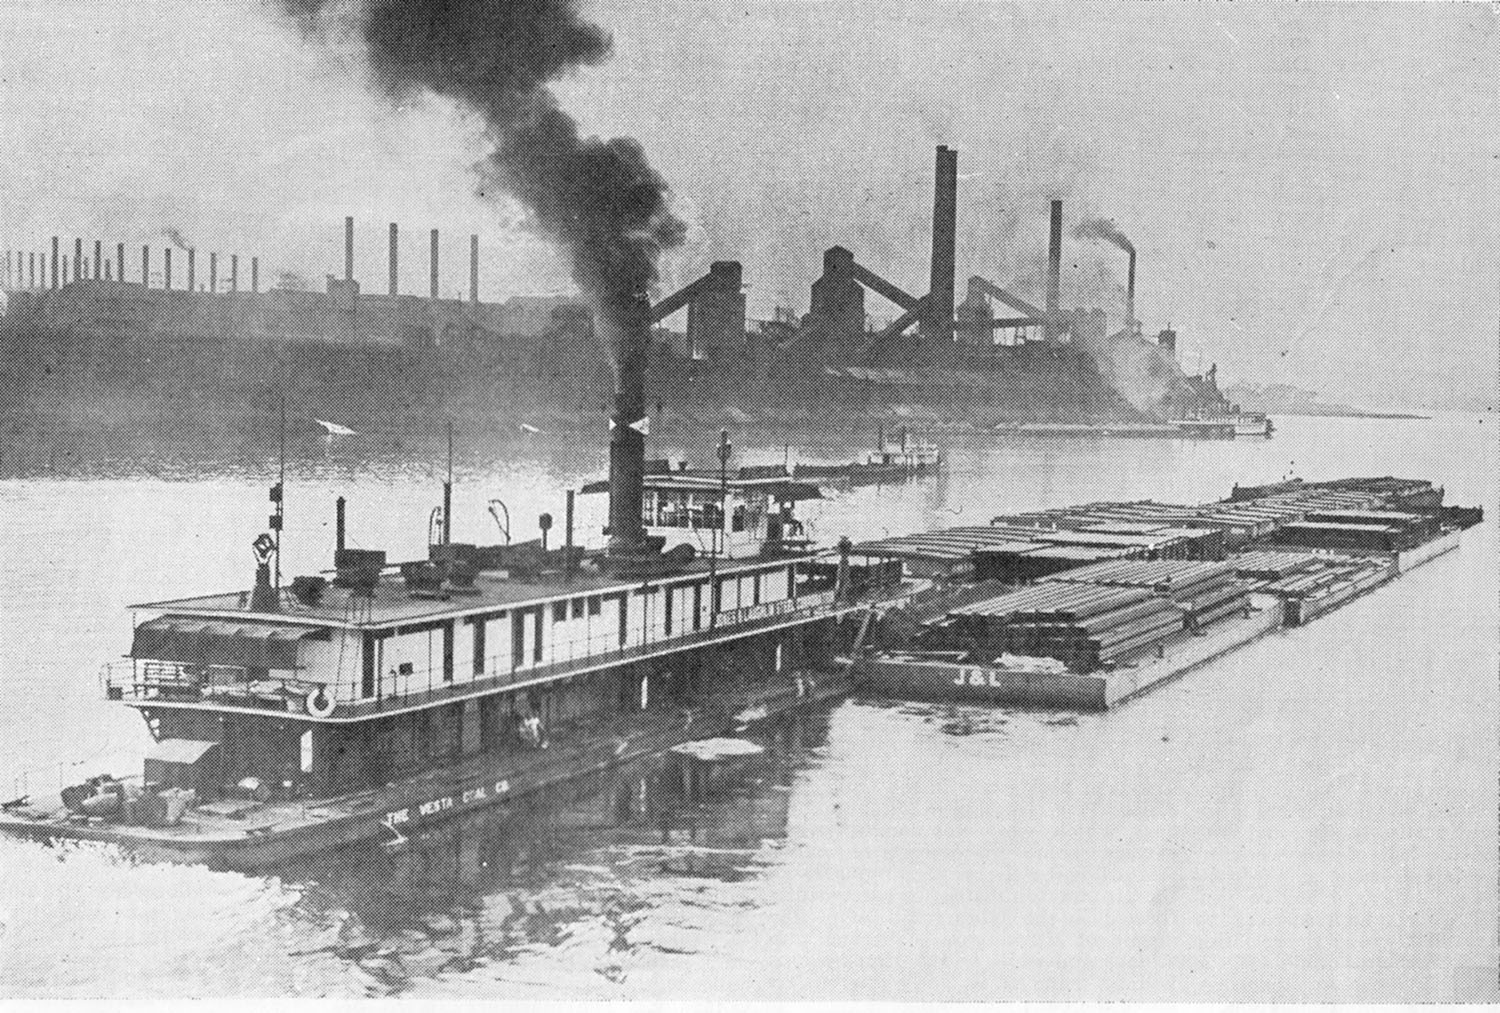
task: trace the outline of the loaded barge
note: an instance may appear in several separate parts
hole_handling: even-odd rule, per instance
[[[873,694],[1087,710],[1105,710],[1265,635],[1308,622],[1457,547],[1460,531],[1483,520],[1480,508],[1443,507],[1443,490],[1421,480],[1374,478],[1235,489],[1230,499],[1191,507],[1150,502],[1112,503],[996,518],[990,525],[912,535],[857,545],[853,552],[880,567],[896,564],[933,584],[884,616],[873,655],[864,663],[862,689]]]

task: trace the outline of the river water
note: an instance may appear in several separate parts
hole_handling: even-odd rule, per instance
[[[1226,496],[1234,482],[1388,474],[1433,478],[1455,503],[1486,505],[1487,520],[1452,554],[1306,628],[1265,639],[1104,716],[853,700],[776,731],[767,766],[727,798],[682,801],[648,764],[584,785],[497,828],[487,816],[459,823],[401,849],[358,848],[262,877],[135,863],[107,848],[54,849],[0,840],[0,996],[405,995],[454,998],[1039,999],[1421,1001],[1492,995],[1497,954],[1497,711],[1496,443],[1493,414],[1417,421],[1282,418],[1274,440],[1221,442],[951,437],[945,473],[913,484],[838,493],[804,511],[822,541],[982,522],[1001,512],[1106,499],[1204,500]],[[95,672],[128,646],[131,603],[250,584],[249,540],[264,527],[273,460],[241,453],[113,456],[79,449],[0,465],[1,661],[7,702],[0,714],[0,794],[50,790],[98,771],[135,769],[148,735],[132,711],[100,701]],[[325,440],[294,432],[288,475],[287,575],[318,570],[331,558],[333,497],[349,498],[351,544],[419,555],[442,473],[440,441]],[[603,471],[603,449],[561,445],[540,434],[501,445],[457,448],[454,538],[495,541],[488,501],[502,501],[517,539],[535,537],[538,512],[562,516],[562,494]],[[746,438],[735,463],[846,459],[861,448],[782,437]],[[712,440],[699,447],[657,445],[656,451],[712,460]]]

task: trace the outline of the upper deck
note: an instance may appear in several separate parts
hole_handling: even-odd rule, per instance
[[[409,589],[399,577],[383,576],[368,593],[331,586],[313,603],[282,591],[280,611],[251,609],[252,592],[233,592],[138,605],[159,615],[137,627],[130,655],[106,670],[107,695],[137,706],[290,714],[312,721],[354,721],[546,682],[807,623],[867,606],[869,595],[836,594],[838,563],[828,555],[747,561],[695,561],[679,572],[643,580],[584,573],[570,580],[513,580],[481,572],[470,589],[441,598]],[[883,587],[880,595],[901,594],[900,587]]]

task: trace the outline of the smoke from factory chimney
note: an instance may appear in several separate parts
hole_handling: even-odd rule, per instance
[[[1113,221],[1102,218],[1090,218],[1081,221],[1074,232],[1075,238],[1101,240],[1113,244],[1128,254],[1128,268],[1126,302],[1126,328],[1134,331],[1135,323],[1135,273],[1137,252],[1133,244],[1123,233]]]
[[[283,8],[312,36],[330,26],[352,25],[363,40],[374,77],[395,101],[426,90],[453,99],[482,116],[495,147],[480,168],[487,180],[527,206],[540,230],[566,249],[574,277],[593,305],[600,329],[613,343],[617,382],[614,435],[611,441],[611,553],[637,555],[644,540],[639,510],[644,459],[644,365],[649,334],[649,296],[658,276],[659,252],[682,243],[686,227],[668,209],[666,181],[648,164],[640,143],[630,138],[585,138],[547,86],[573,70],[602,62],[611,52],[609,33],[579,16],[576,0],[332,0],[281,0]],[[616,499],[635,504],[634,517],[615,506]]]
[[[951,340],[953,335],[956,244],[956,206],[957,152],[945,146],[936,148],[929,301],[923,329],[927,337],[937,340]]]
[[[1046,342],[1056,342],[1059,332],[1058,320],[1060,297],[1060,276],[1062,233],[1062,200],[1053,198],[1050,207],[1050,222],[1048,256],[1046,280],[1045,307],[1046,316],[1044,331]]]

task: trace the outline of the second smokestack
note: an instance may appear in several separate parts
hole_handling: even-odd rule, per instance
[[[430,297],[435,300],[439,298],[439,269],[438,264],[439,242],[439,229],[432,229],[430,233]]]
[[[1047,316],[1045,323],[1045,337],[1048,342],[1055,342],[1058,337],[1058,318],[1060,298],[1060,276],[1062,233],[1062,200],[1053,198],[1050,205],[1050,226],[1045,301],[1045,309]]]
[[[930,270],[929,302],[924,329],[930,339],[951,340],[953,335],[955,262],[956,258],[956,207],[957,151],[940,145],[936,150],[935,179]]]

